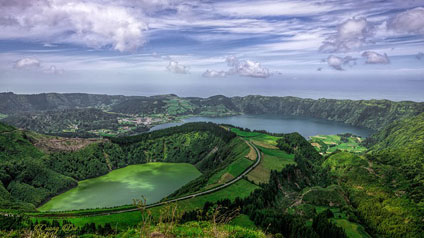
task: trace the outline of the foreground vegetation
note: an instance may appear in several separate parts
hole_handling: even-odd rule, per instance
[[[184,186],[166,199],[213,187],[237,175],[252,163],[251,149],[245,140],[249,140],[261,151],[263,158],[260,165],[242,180],[217,192],[177,202],[178,220],[161,220],[162,211],[171,208],[164,206],[124,213],[96,216],[43,217],[43,213],[25,213],[32,218],[19,215],[13,216],[2,216],[2,224],[20,224],[8,228],[5,234],[13,230],[34,232],[34,223],[66,224],[71,223],[86,234],[106,235],[107,231],[115,237],[140,237],[141,232],[157,232],[158,237],[199,237],[200,233],[212,237],[220,233],[224,237],[263,237],[268,234],[277,237],[364,237],[423,237],[424,231],[423,181],[424,155],[424,113],[416,116],[395,122],[363,142],[356,139],[354,150],[342,149],[356,137],[349,135],[341,135],[316,139],[338,141],[339,150],[326,151],[322,157],[314,146],[297,133],[285,134],[274,134],[223,125],[219,126],[208,123],[196,123],[132,137],[113,138],[105,142],[95,142],[75,152],[62,153],[54,162],[55,166],[37,171],[47,176],[63,176],[61,181],[69,177],[75,180],[90,175],[92,170],[64,170],[60,174],[52,168],[62,168],[62,161],[78,161],[79,156],[95,159],[95,148],[100,147],[99,153],[105,160],[97,165],[116,168],[122,163],[142,163],[157,160],[168,162],[187,162],[193,164],[202,172],[202,176]],[[48,153],[33,146],[31,142],[35,135],[1,124],[2,151],[6,151],[1,159],[11,165],[13,160],[24,162],[26,155],[47,165],[51,158],[59,152]],[[11,189],[17,189],[11,183],[25,184],[22,179],[32,174],[25,172],[24,177],[18,176],[12,177],[8,168],[2,175],[2,200],[4,208],[27,208],[23,199]],[[151,218],[151,222],[143,223],[146,214]],[[63,168],[72,168],[72,163],[67,163]],[[38,189],[37,184],[26,184]],[[5,187],[3,181],[10,181]],[[119,158],[119,153],[127,156]],[[70,177],[71,173],[79,177]],[[169,231],[168,226],[174,227]]]

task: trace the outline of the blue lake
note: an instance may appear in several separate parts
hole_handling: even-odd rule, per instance
[[[306,137],[322,134],[322,135],[326,135],[344,133],[350,133],[364,137],[371,135],[373,131],[369,129],[356,127],[339,122],[313,118],[295,117],[290,117],[271,114],[272,115],[267,114],[263,115],[240,115],[224,117],[192,117],[184,119],[180,122],[166,123],[155,126],[150,130],[157,130],[179,125],[190,122],[211,122],[219,124],[228,124],[253,130],[264,130],[275,133],[284,133],[297,132]]]

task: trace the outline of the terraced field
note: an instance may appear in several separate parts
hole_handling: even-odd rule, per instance
[[[342,134],[338,135],[322,135],[312,136],[310,140],[311,144],[322,154],[330,154],[338,150],[343,151],[355,153],[361,153],[366,152],[367,148],[360,144],[364,139],[364,138],[357,136],[349,134]]]

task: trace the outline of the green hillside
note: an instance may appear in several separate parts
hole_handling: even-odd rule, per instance
[[[17,129],[0,123],[0,163],[1,167],[0,174],[1,207],[5,209],[23,208],[27,210],[31,210],[52,196],[76,186],[77,181],[106,174],[111,170],[124,167],[128,165],[159,161],[164,162],[176,162],[198,164],[198,168],[204,175],[199,178],[199,186],[203,186],[207,181],[204,176],[210,176],[212,170],[222,167],[237,159],[228,154],[232,147],[239,143],[246,144],[241,141],[230,143],[236,135],[216,125],[209,123],[191,123],[184,126],[154,132],[133,137],[121,138],[116,138],[111,141],[107,140],[97,141],[81,140],[82,147],[73,151],[66,151],[57,144],[57,138],[45,136]],[[73,139],[61,139],[63,144],[73,143]],[[57,147],[47,151],[45,145],[50,143],[50,147]]]
[[[73,132],[81,137],[81,131],[76,130],[75,125],[80,125],[84,128],[91,129],[83,131],[93,133],[97,135],[126,135],[135,134],[144,130],[153,124],[169,122],[185,116],[224,116],[242,114],[276,114],[286,116],[294,116],[316,118],[341,122],[355,126],[378,130],[397,120],[414,116],[424,112],[424,103],[407,101],[396,102],[387,100],[361,100],[311,99],[292,97],[274,97],[255,95],[240,97],[227,97],[219,95],[206,98],[190,97],[184,98],[172,94],[147,97],[143,96],[117,96],[86,94],[59,94],[53,93],[47,94],[21,95],[10,93],[0,93],[0,109],[1,117],[9,123],[15,126],[27,129],[36,130],[41,133],[58,133],[69,132],[61,135],[71,136]],[[98,109],[98,117],[94,120],[78,116],[84,109]],[[67,112],[66,120],[67,124],[64,128],[57,120],[50,120],[50,118],[59,117]],[[124,123],[112,123],[117,117],[124,119]],[[139,121],[148,117],[150,121]],[[101,118],[106,116],[106,120]]]
[[[377,133],[366,141],[371,148],[366,154],[360,155],[342,152],[331,155],[323,164],[324,168],[329,168],[332,175],[342,183],[349,195],[350,200],[356,209],[359,216],[369,227],[374,233],[386,237],[422,237],[424,226],[422,220],[424,216],[424,182],[423,178],[424,154],[424,113],[414,117],[395,122]]]

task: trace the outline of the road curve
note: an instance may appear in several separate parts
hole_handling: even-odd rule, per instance
[[[165,201],[150,204],[145,206],[147,208],[151,208],[163,205],[180,201],[211,193],[212,193],[227,187],[235,183],[240,180],[246,175],[259,165],[261,161],[261,154],[258,148],[254,144],[246,140],[244,141],[253,147],[257,155],[257,158],[254,164],[249,167],[245,171],[235,178],[223,184],[205,191],[199,192],[181,197]],[[44,217],[70,217],[93,216],[102,216],[130,212],[139,210],[139,208],[127,208],[127,209],[99,212],[95,212],[83,214],[74,213],[74,214],[70,213],[70,214],[63,213],[53,214],[45,214]],[[43,215],[39,213],[38,217],[43,217]]]

